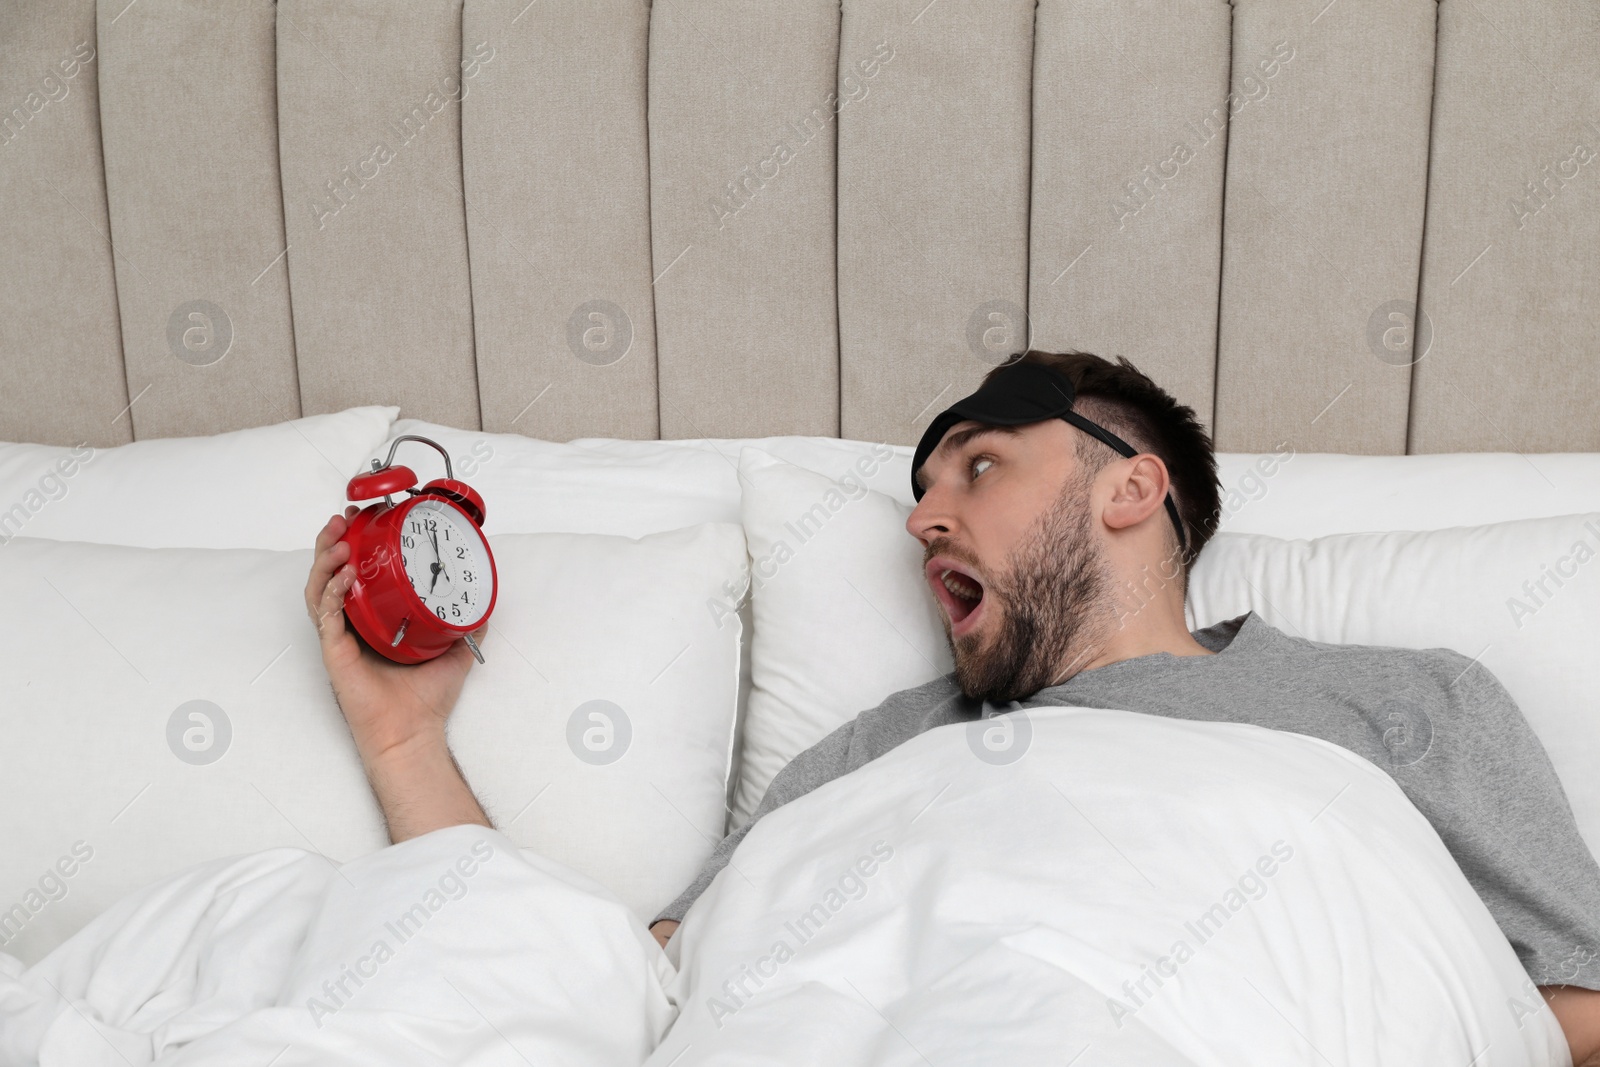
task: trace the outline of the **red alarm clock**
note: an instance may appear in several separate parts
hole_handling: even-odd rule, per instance
[[[383,465],[374,459],[372,471],[350,479],[346,494],[353,503],[381,496],[383,501],[364,508],[353,517],[342,540],[349,543],[356,576],[345,598],[345,615],[365,642],[388,659],[404,664],[421,663],[443,654],[458,639],[464,639],[480,663],[485,661],[472,633],[487,622],[495,603],[497,588],[494,559],[481,529],[486,514],[482,497],[468,485],[454,479],[447,451],[432,440],[416,435],[397,436]],[[392,465],[398,445],[407,440],[428,444],[444,456],[446,475],[417,489],[418,476],[408,467]],[[393,494],[408,492],[411,498],[394,503]]]

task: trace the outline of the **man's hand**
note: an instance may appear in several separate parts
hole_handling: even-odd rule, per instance
[[[651,926],[649,930],[664,950],[668,941],[680,924],[675,920],[663,919]]]
[[[1562,1028],[1569,1045],[1574,1067],[1600,1067],[1600,991],[1574,986],[1556,985],[1539,987],[1540,992],[1547,1002]]]
[[[434,659],[417,665],[400,665],[366,649],[345,626],[343,602],[356,576],[349,545],[340,540],[358,509],[350,505],[342,516],[334,515],[319,534],[305,592],[306,607],[318,631],[322,657],[334,692],[395,843],[447,826],[469,823],[492,826],[465,782],[445,742],[445,725],[475,657],[462,641]],[[487,631],[487,624],[473,634],[481,646]]]

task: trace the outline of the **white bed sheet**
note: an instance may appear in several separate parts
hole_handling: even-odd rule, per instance
[[[1567,1066],[1562,1034],[1505,941],[1428,824],[1380,769],[1324,741],[1234,724],[1195,723],[1116,711],[1048,709],[929,732],[766,817],[692,910],[665,954],[619,900],[597,885],[478,826],[439,831],[336,868],[315,855],[284,848],[200,866],[123,901],[30,970],[0,955],[0,1061],[25,1065],[382,1065],[551,1063],[622,1065],[1024,1063],[1229,1065],[1474,1063],[1477,1067]]]

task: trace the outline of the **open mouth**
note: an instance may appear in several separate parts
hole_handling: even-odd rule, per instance
[[[925,575],[937,598],[950,619],[952,636],[959,636],[974,627],[985,603],[985,588],[981,580],[963,565],[944,557],[935,557],[925,566]]]

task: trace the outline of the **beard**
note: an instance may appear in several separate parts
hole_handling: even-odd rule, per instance
[[[966,697],[1002,704],[1028,697],[1071,676],[1099,649],[1114,609],[1111,575],[1092,533],[1087,495],[1092,476],[1079,475],[1070,480],[1052,506],[1041,515],[1009,556],[1006,570],[990,576],[984,592],[991,618],[975,630],[953,639],[948,615],[944,615],[944,627],[955,664],[955,678]],[[929,545],[928,558],[950,548],[935,541]]]

